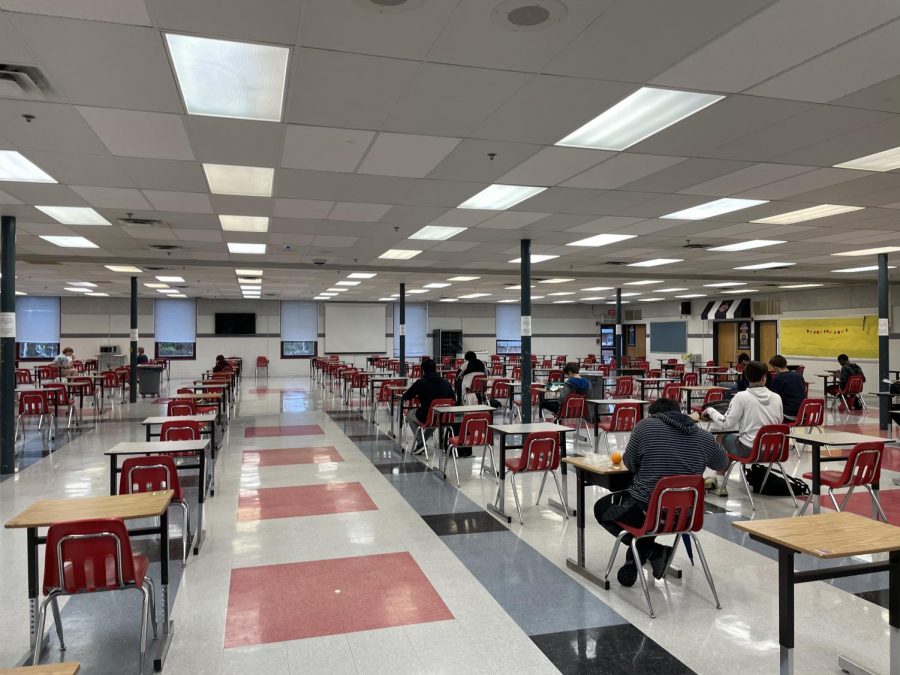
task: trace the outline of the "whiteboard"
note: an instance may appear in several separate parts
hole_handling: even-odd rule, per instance
[[[325,303],[324,349],[326,353],[371,353],[384,354],[386,345],[386,313],[385,304]]]

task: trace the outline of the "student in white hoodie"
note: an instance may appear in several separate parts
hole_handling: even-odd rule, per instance
[[[746,365],[744,372],[749,384],[748,388],[732,397],[728,410],[723,414],[713,408],[707,408],[703,414],[713,422],[708,431],[737,431],[723,435],[720,441],[729,453],[745,457],[749,456],[758,430],[765,425],[783,423],[783,404],[779,395],[766,388],[768,369],[764,364],[758,361],[752,361]],[[722,496],[728,495],[724,483],[717,492]]]

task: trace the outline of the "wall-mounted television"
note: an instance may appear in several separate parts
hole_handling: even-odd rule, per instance
[[[253,313],[215,313],[215,335],[252,335],[256,333],[256,315]]]
[[[521,340],[496,340],[496,353],[503,355],[517,355],[521,354]]]

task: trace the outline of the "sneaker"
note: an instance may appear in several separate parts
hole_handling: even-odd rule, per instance
[[[704,482],[704,486],[706,490],[713,490],[717,488],[717,480],[714,478],[707,478]]]
[[[634,585],[637,579],[638,570],[633,561],[629,561],[619,569],[617,573],[617,579],[620,585],[627,587],[630,587]]]
[[[716,496],[723,497],[727,497],[728,495],[727,486],[723,485],[717,489],[714,493]]]
[[[672,551],[672,547],[661,545],[654,545],[654,549],[649,558],[653,573],[654,579],[662,579],[665,574],[669,557]]]

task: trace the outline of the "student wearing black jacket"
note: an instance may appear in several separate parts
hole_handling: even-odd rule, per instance
[[[487,374],[486,364],[477,358],[474,351],[469,351],[464,354],[465,363],[458,371],[455,383],[456,395],[456,399],[461,405],[464,392],[463,386],[465,377],[470,374]]]
[[[419,406],[407,414],[407,421],[412,432],[414,440],[421,423],[426,422],[430,405],[435,399],[444,398],[453,399],[454,392],[450,384],[437,373],[436,362],[432,359],[424,359],[421,364],[423,376],[410,386],[402,396],[403,401],[408,401],[417,398],[419,402]],[[417,440],[413,451],[415,455],[424,452],[424,444],[419,447]],[[425,430],[426,439],[433,434],[433,430]]]
[[[777,374],[767,380],[767,388],[781,397],[783,406],[783,414],[785,423],[790,423],[795,420],[801,403],[806,396],[806,385],[804,377],[798,371],[791,371],[787,369],[787,360],[781,355],[775,355],[769,359],[769,364]]]

